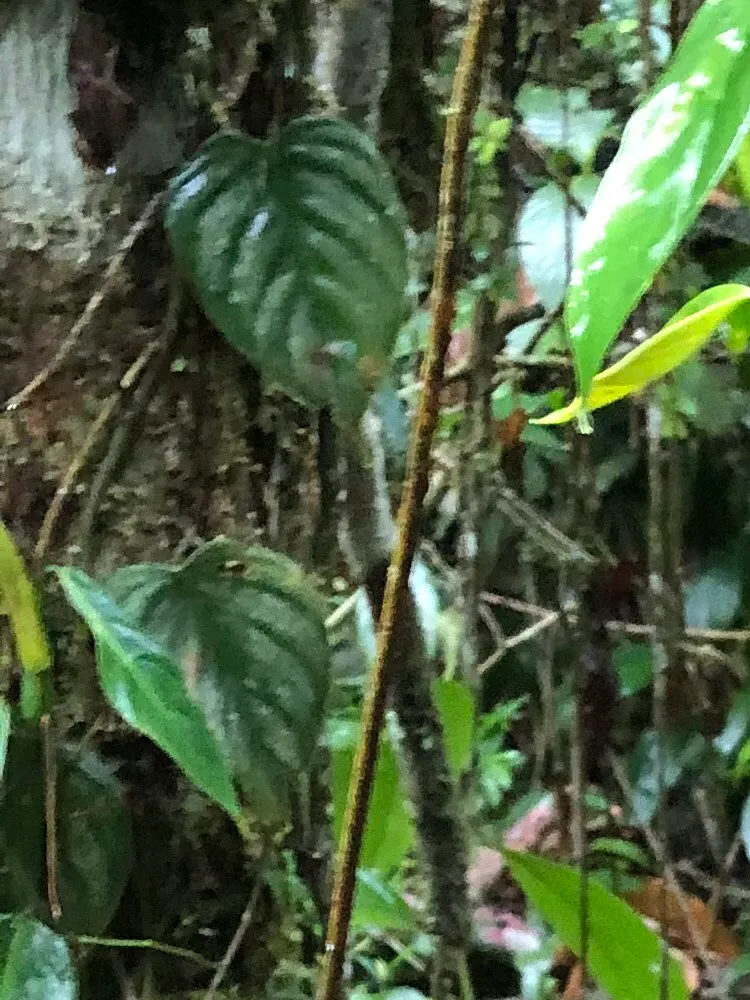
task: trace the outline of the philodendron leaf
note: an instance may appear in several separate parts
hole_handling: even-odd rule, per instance
[[[12,537],[4,524],[0,520],[0,613],[9,617],[19,660],[25,670],[39,672],[49,668],[52,658],[46,634],[39,612],[35,591]]]
[[[614,1000],[651,1000],[660,995],[661,940],[627,904],[594,880],[588,880],[588,937],[587,960],[589,972]],[[531,854],[505,850],[503,854],[513,876],[534,906],[574,954],[581,955],[581,875],[573,869]],[[670,1000],[688,1000],[689,994],[680,965],[670,955],[665,996]]]
[[[325,632],[323,604],[298,565],[275,553],[257,548],[247,548],[219,538],[201,548],[181,565],[138,564],[118,571],[109,579],[107,587],[130,621],[168,652],[171,661],[180,665],[188,693],[203,712],[256,816],[273,822],[286,814],[300,776],[308,770],[320,733],[328,688],[330,652]]]
[[[303,116],[284,127],[275,140],[262,141],[232,132],[212,137],[173,182],[165,221],[174,253],[191,280],[201,304],[220,331],[261,370],[264,376],[309,405],[330,405],[347,420],[356,419],[365,408],[369,394],[389,368],[390,355],[404,315],[405,293],[408,280],[404,216],[389,169],[368,137],[344,120]]]
[[[575,418],[585,411],[593,411],[625,397],[639,392],[677,367],[697,352],[725,322],[732,328],[732,348],[743,348],[750,333],[750,288],[737,284],[726,284],[706,290],[691,300],[657,333],[594,378],[589,397],[585,400],[579,395],[565,407],[530,422],[538,424],[564,424]]]
[[[57,751],[57,865],[61,910],[60,929],[66,932],[100,934],[106,929],[118,906],[130,874],[132,859],[131,826],[121,787],[111,770],[95,754],[64,746]],[[14,733],[9,750],[6,778],[0,803],[0,852],[4,873],[0,886],[4,906],[12,902],[13,908],[46,916],[44,778],[43,754],[38,728],[30,727]]]
[[[581,229],[565,311],[577,372],[579,393],[586,397],[601,363],[626,318],[697,215],[706,197],[721,179],[737,153],[750,124],[750,4],[745,0],[706,0],[699,9],[667,69],[627,125],[618,154],[605,175]]]
[[[65,939],[37,920],[18,914],[2,914],[0,918],[0,1000],[77,1000],[79,993],[78,982],[68,945]]]
[[[188,693],[179,664],[151,637],[139,630],[108,593],[82,571],[68,567],[58,567],[56,571],[69,602],[87,623],[96,644],[97,666],[103,690],[110,703],[130,725],[150,738],[175,760],[193,782],[236,818],[240,813],[229,765],[208,725],[200,708]]]

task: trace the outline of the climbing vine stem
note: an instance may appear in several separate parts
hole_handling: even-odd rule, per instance
[[[352,911],[358,857],[361,849],[389,684],[398,650],[399,624],[418,538],[420,515],[428,483],[430,449],[439,413],[439,393],[454,314],[460,239],[463,219],[467,150],[480,89],[483,60],[493,0],[472,0],[467,28],[456,73],[447,120],[439,198],[439,209],[428,347],[423,368],[423,389],[410,449],[407,477],[398,517],[399,533],[388,574],[378,632],[377,655],[364,705],[362,729],[353,769],[342,836],[337,859],[319,1000],[340,1000],[346,946]]]

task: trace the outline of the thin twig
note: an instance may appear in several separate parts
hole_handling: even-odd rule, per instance
[[[687,627],[685,631],[687,637],[694,640],[709,642],[736,642],[741,643],[750,642],[750,629],[724,630]],[[558,614],[549,608],[528,603],[518,599],[483,591],[482,599],[486,604],[504,607],[510,610],[539,617],[546,617],[552,614]],[[604,625],[609,631],[622,632],[639,636],[649,636],[653,631],[653,625],[632,623],[618,620],[608,620]]]
[[[233,936],[218,966],[205,996],[205,1000],[213,1000],[225,977],[239,949],[253,919],[254,913],[259,899],[263,881],[259,878],[256,883]]]
[[[501,645],[478,666],[477,671],[480,676],[492,668],[511,649],[536,637],[558,622],[560,618],[559,613],[550,611],[546,616],[515,635],[505,639]]]
[[[95,523],[100,504],[124,458],[139,421],[153,396],[156,385],[170,360],[181,333],[180,314],[183,301],[181,280],[174,277],[164,322],[165,332],[159,343],[150,343],[120,382],[124,392],[131,390],[140,377],[137,387],[133,390],[130,404],[113,433],[106,452],[93,479],[81,517],[79,531],[82,565],[88,569],[90,562]]]
[[[57,922],[62,914],[59,893],[57,846],[57,753],[50,713],[45,713],[40,720],[44,755],[44,782],[45,848],[47,899],[53,921]]]
[[[74,457],[56,491],[52,501],[45,515],[35,547],[34,554],[38,561],[42,561],[48,551],[54,531],[66,500],[73,488],[75,483],[97,444],[103,431],[116,409],[120,399],[120,393],[112,393],[105,401],[91,426],[81,447]]]
[[[125,949],[153,951],[167,955],[188,960],[204,968],[211,970],[216,968],[217,963],[210,960],[190,949],[172,945],[152,939],[127,939],[103,937],[81,934],[69,935],[69,940],[77,945],[100,947],[111,949]]]
[[[150,225],[165,195],[164,192],[158,192],[148,203],[139,217],[124,237],[106,269],[101,285],[90,298],[82,312],[50,361],[28,384],[5,403],[5,410],[13,410],[24,404],[34,392],[38,390],[59,367],[67,357],[113,288],[115,281],[127,257],[137,240]]]
[[[440,389],[455,310],[455,297],[464,206],[467,150],[480,87],[484,51],[493,0],[472,0],[468,21],[454,83],[447,123],[440,190],[431,320],[427,352],[423,369],[424,386],[409,455],[407,477],[398,517],[399,535],[388,573],[379,626],[377,655],[363,709],[362,730],[354,761],[340,849],[337,858],[323,972],[319,992],[320,1000],[339,1000],[354,893],[357,864],[363,837],[390,679],[398,653],[396,643],[401,610],[408,592],[409,578],[418,540],[420,515],[428,485],[430,451],[440,409]]]

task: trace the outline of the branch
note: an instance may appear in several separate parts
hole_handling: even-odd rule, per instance
[[[378,652],[364,706],[362,732],[354,763],[340,851],[337,860],[324,969],[319,992],[320,1000],[339,1000],[355,884],[357,863],[362,843],[390,679],[396,660],[398,628],[418,539],[419,517],[427,488],[431,445],[439,414],[439,394],[455,308],[459,244],[464,206],[466,158],[473,118],[478,99],[485,42],[493,0],[472,0],[468,25],[455,78],[446,131],[444,157],[439,199],[439,212],[429,344],[424,366],[424,388],[409,456],[408,475],[399,515],[399,538],[388,573],[378,634]]]

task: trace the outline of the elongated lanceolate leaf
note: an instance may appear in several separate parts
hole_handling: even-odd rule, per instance
[[[26,571],[24,564],[11,535],[0,520],[0,613],[9,616],[19,660],[25,670],[36,672],[45,670],[50,666],[52,658],[45,630],[39,613],[35,591]]]
[[[561,424],[569,422],[584,411],[592,411],[642,390],[649,384],[658,380],[687,360],[703,346],[724,322],[731,326],[730,345],[736,349],[742,349],[746,344],[750,330],[750,288],[736,284],[727,284],[709,289],[692,299],[656,334],[627,354],[614,365],[594,377],[589,397],[585,400],[579,395],[566,407],[530,422],[540,424]]]
[[[750,4],[745,0],[704,0],[667,69],[627,125],[618,154],[603,179],[582,227],[564,314],[577,369],[579,395],[586,397],[606,352],[621,329],[626,318],[696,216],[708,194],[723,176],[739,149],[750,123]]]
[[[403,318],[407,281],[405,219],[389,169],[369,139],[351,124],[330,118],[302,117],[285,126],[276,140],[264,142],[234,133],[223,133],[209,140],[173,182],[166,222],[173,250],[191,280],[203,308],[222,333],[260,369],[264,376],[309,405],[330,404],[348,420],[363,412],[369,393],[388,370],[391,351]]]
[[[661,940],[628,905],[591,878],[588,885],[588,940],[587,959],[589,972],[614,1000],[652,1000],[660,995]],[[568,867],[531,854],[505,850],[503,854],[513,876],[534,906],[569,948],[577,955],[581,955],[581,878],[579,873]],[[681,968],[671,956],[668,966],[667,1000],[688,1000],[689,995]]]
[[[138,629],[108,593],[81,570],[65,567],[55,569],[69,602],[86,622],[95,640],[98,670],[103,690],[110,703],[130,725],[150,738],[172,757],[194,783],[234,816],[239,816],[239,808],[228,763],[208,725],[200,708],[189,695],[179,666],[158,643]]]
[[[220,744],[257,817],[272,822],[286,814],[300,776],[309,769],[321,727],[328,688],[330,652],[324,628],[324,606],[298,566],[280,555],[258,548],[248,549],[221,538],[204,546],[178,567],[150,563],[120,569],[108,582],[108,588],[131,622],[153,639],[181,667],[185,685]]]

